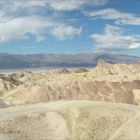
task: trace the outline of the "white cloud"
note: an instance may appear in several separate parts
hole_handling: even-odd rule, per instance
[[[47,0],[30,0],[26,1],[22,0],[24,1],[20,0],[22,1],[16,0],[14,0],[13,3],[15,6],[20,7],[24,7],[37,6],[45,6],[47,2]]]
[[[71,10],[73,10],[73,8],[80,8],[78,7],[82,5],[79,3],[85,4],[88,3],[86,0],[82,0],[80,3],[76,0],[69,0],[71,1],[65,0],[37,0],[29,0],[25,2],[24,0],[22,1],[16,0],[10,1],[1,0],[0,3],[0,43],[5,42],[7,42],[13,40],[25,40],[30,39],[30,35],[34,36],[38,42],[45,40],[47,36],[51,35],[60,40],[72,39],[72,38],[80,35],[82,31],[82,28],[78,28],[72,25],[72,21],[71,23],[69,23],[63,19],[63,17],[61,17],[62,19],[59,20],[59,17],[54,17],[51,15],[45,15],[40,13],[40,8],[43,9],[48,9],[53,8],[54,10],[58,10],[60,9],[55,8],[55,5],[60,4],[59,7],[62,3],[63,6],[63,1],[66,5],[63,7],[67,10],[68,10],[65,6],[70,4]],[[30,10],[33,8],[36,8],[31,12]],[[106,0],[98,0],[102,2]],[[97,0],[93,0],[94,2],[99,1]],[[80,4],[79,6],[76,6],[76,5]],[[72,5],[76,7],[71,7]],[[59,8],[62,10],[64,9]],[[59,21],[61,20],[62,22]]]
[[[11,9],[15,9],[15,10],[19,8],[20,7],[21,8],[22,7],[23,8],[35,6],[46,6],[47,2],[47,0],[25,0],[27,1],[23,0],[12,0],[14,1],[9,0],[5,1],[6,0],[1,0],[0,2],[0,6],[4,8],[8,8],[7,7]]]
[[[55,28],[54,28],[51,33],[53,34],[51,35],[53,35],[59,39],[62,40],[64,40],[68,38],[71,39],[76,36],[79,36],[81,34],[82,30],[82,28],[80,28],[78,29],[71,26],[59,26]]]
[[[140,48],[140,43],[132,43],[129,47],[129,49],[136,49]]]
[[[101,5],[106,3],[108,1],[106,0],[52,0],[54,1],[50,0],[49,2],[50,6],[51,7],[56,10],[61,11],[61,10],[64,11],[68,11],[81,8],[82,7],[90,5]]]
[[[122,28],[121,28],[117,26],[106,25],[105,30],[104,28],[104,33],[102,34],[92,34],[90,37],[96,42],[96,46],[97,50],[106,50],[111,49],[109,50],[115,49],[113,50],[120,49],[127,49],[129,48],[134,49],[139,47],[138,44],[140,45],[140,36],[138,35],[125,35]],[[135,48],[134,46],[135,44]]]
[[[103,5],[103,4],[107,3],[108,0],[28,0],[26,1],[22,0],[18,1],[20,0],[15,0],[11,1],[9,0],[8,2],[4,0],[1,0],[0,3],[0,5],[4,5],[2,6],[10,8],[10,10],[15,10],[21,8],[28,8],[37,7],[39,6],[44,7],[51,8],[58,11],[69,11],[82,8],[83,7],[91,5],[95,6],[99,5]]]
[[[100,10],[88,12],[85,14],[91,17],[104,19],[111,20],[116,20],[116,23],[121,24],[125,24],[136,25],[140,25],[140,17],[130,13],[121,12],[115,9],[110,8],[106,9]]]
[[[31,34],[35,36],[36,37],[36,41],[40,41],[45,40],[45,36],[46,32],[55,36],[62,40],[69,39],[78,35],[81,33],[81,29],[78,29],[74,27],[63,23],[59,23],[55,21],[38,16],[28,16],[30,17],[25,17],[10,19],[4,22],[0,22],[0,42],[8,42],[8,41],[20,39],[23,40],[29,39],[29,35],[27,34]]]
[[[29,33],[35,36],[36,36],[37,40],[41,37],[42,33],[42,29],[53,26],[51,22],[39,17],[23,17],[21,18],[17,18],[11,19],[5,22],[1,22],[0,25],[0,42],[6,42],[11,40],[22,39],[29,39],[29,36],[27,34]]]

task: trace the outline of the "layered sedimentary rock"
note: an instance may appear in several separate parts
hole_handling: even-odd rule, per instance
[[[97,77],[107,75],[105,76],[110,75],[118,75],[118,79],[119,79],[119,75],[124,75],[122,76],[126,75],[126,76],[130,74],[132,77],[132,74],[136,74],[140,73],[140,65],[139,63],[135,64],[110,64],[106,62],[103,60],[99,60],[97,65],[93,71],[92,71],[95,75]]]
[[[76,140],[80,139],[81,140],[89,139],[96,140],[94,139],[101,140],[119,140],[117,139],[126,140],[133,140],[131,139],[138,140],[140,137],[140,125],[138,125],[140,122],[140,108],[136,106],[129,105],[123,104],[117,104],[100,102],[80,101],[68,101],[66,102],[59,102],[35,105],[23,107],[15,107],[7,109],[0,110],[0,140],[33,140],[37,139],[41,140],[45,139],[50,140]]]
[[[25,88],[26,87],[20,87],[7,93],[2,97],[6,100],[12,101],[13,104],[29,104],[33,103],[53,101],[62,100],[95,100],[100,101],[119,102],[133,104],[137,104],[134,100],[134,95],[133,90],[136,89],[140,89],[140,80],[136,81],[126,82],[115,82],[95,81],[82,81],[70,82],[54,83],[43,85],[37,85]]]
[[[132,104],[140,104],[139,99],[139,94],[134,91],[140,90],[140,64],[133,64],[128,65],[124,64],[110,64],[100,59],[97,65],[94,69],[87,70],[83,68],[76,70],[65,69],[59,70],[52,70],[41,72],[30,72],[28,71],[19,73],[3,75],[0,76],[0,97],[6,104],[11,105],[18,105],[35,103],[42,102],[46,102],[62,100],[95,100],[99,101],[118,102]]]
[[[83,69],[83,68],[76,70],[67,69],[57,70],[49,70],[42,72],[32,72],[28,71],[9,74],[0,74],[0,140],[41,140],[45,139],[50,140],[85,140],[89,139],[96,140],[139,140],[140,136],[140,107],[137,105],[140,105],[140,64],[110,64],[100,59],[97,65],[94,69]],[[126,104],[119,104],[124,103]]]

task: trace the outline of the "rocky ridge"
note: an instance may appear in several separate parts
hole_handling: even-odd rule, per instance
[[[140,104],[137,93],[135,91],[140,89],[140,63],[134,64],[109,64],[103,60],[99,60],[97,66],[93,69],[88,70],[84,69],[75,70],[65,69],[57,71],[35,72],[37,73],[27,71],[22,73],[8,74],[0,76],[0,93],[1,93],[0,97],[6,104],[11,105],[20,105],[36,103],[42,102],[46,102],[62,100],[95,100],[99,101],[118,102],[133,104]]]

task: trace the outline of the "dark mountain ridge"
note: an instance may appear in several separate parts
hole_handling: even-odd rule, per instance
[[[23,55],[19,55],[4,53],[0,53],[0,69],[10,69],[27,68],[46,67],[94,67],[97,63],[99,59],[103,59],[107,62],[112,63],[123,63],[130,64],[137,63],[140,59],[140,57],[125,55],[114,54],[104,53],[93,53],[85,54],[87,53],[75,54],[37,54]]]

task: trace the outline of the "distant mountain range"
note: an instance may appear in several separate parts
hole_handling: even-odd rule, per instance
[[[0,69],[11,69],[24,68],[28,68],[47,67],[94,67],[97,63],[99,59],[102,59],[110,63],[128,63],[126,64],[133,63],[131,64],[135,63],[140,60],[140,57],[125,55],[121,55],[105,53],[99,53],[79,54],[40,54],[22,55],[17,55],[5,53],[0,53]]]

